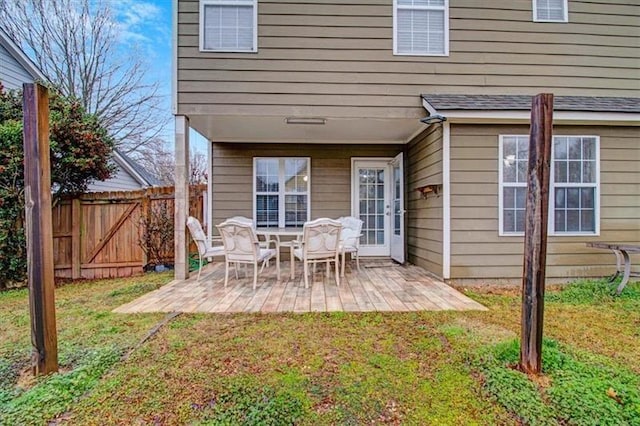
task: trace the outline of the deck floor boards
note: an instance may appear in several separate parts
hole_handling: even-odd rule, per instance
[[[361,259],[360,271],[347,267],[346,277],[341,277],[340,287],[336,286],[334,272],[328,278],[322,269],[309,277],[310,287],[305,290],[301,264],[296,262],[296,279],[290,279],[289,261],[281,261],[281,280],[277,282],[275,268],[272,264],[258,276],[257,288],[254,292],[252,274],[246,277],[241,272],[238,279],[231,273],[228,286],[224,288],[224,266],[221,262],[207,265],[199,282],[194,277],[184,281],[175,281],[113,310],[122,313],[159,312],[194,312],[217,313],[256,312],[268,313],[283,312],[314,312],[337,311],[353,312],[382,311],[461,310],[487,310],[483,306],[434,278],[420,268],[412,265],[401,266],[389,261],[371,261]]]

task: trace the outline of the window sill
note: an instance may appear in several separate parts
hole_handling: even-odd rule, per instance
[[[548,20],[534,19],[533,22],[536,23],[569,23],[569,21],[567,20]]]
[[[199,48],[199,52],[204,53],[238,53],[251,54],[258,53],[258,49],[252,50],[240,50],[218,49],[205,49]]]
[[[432,54],[428,53],[403,53],[395,52],[394,50],[393,55],[396,56],[406,56],[427,57],[449,57],[449,53],[436,53]]]
[[[600,236],[600,233],[552,233],[548,232],[547,236],[550,237],[587,237],[591,238]],[[524,237],[525,233],[507,233],[499,232],[499,237]]]

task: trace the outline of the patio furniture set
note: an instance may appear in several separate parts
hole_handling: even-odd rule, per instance
[[[359,271],[358,249],[363,221],[354,217],[342,217],[336,220],[328,218],[320,218],[305,223],[302,228],[265,228],[255,227],[253,221],[245,217],[237,216],[228,219],[216,226],[221,236],[209,240],[203,230],[199,221],[193,217],[187,218],[187,227],[198,248],[199,264],[198,281],[200,277],[203,259],[213,260],[212,258],[225,256],[225,288],[227,285],[230,268],[233,264],[236,277],[238,280],[238,266],[249,264],[254,266],[253,288],[256,289],[258,275],[269,263],[270,259],[275,259],[277,279],[280,280],[280,249],[286,247],[290,250],[291,278],[295,279],[295,259],[303,263],[305,288],[309,287],[310,266],[314,272],[317,263],[325,263],[327,276],[330,276],[330,264],[334,262],[336,284],[340,286],[340,276],[344,277],[346,255],[350,254],[355,260]]]

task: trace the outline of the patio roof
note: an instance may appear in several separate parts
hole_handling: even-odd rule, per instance
[[[532,97],[528,95],[488,95],[466,94],[422,94],[423,106],[430,117],[438,117],[439,122],[445,120],[458,123],[487,124],[520,124],[529,123]],[[640,126],[640,98],[624,97],[570,96],[554,96],[554,124],[571,125],[601,125]]]
[[[435,109],[444,112],[450,110],[488,110],[492,111],[509,110],[530,110],[532,96],[520,95],[480,95],[458,94],[422,94],[423,99]],[[563,96],[554,96],[554,111],[578,111],[632,113],[640,113],[640,98],[622,97]]]

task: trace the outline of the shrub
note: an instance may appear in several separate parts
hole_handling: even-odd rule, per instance
[[[54,90],[50,90],[50,143],[51,183],[56,195],[69,194],[84,192],[91,181],[107,179],[114,170],[109,160],[113,147],[113,140],[100,125],[95,117],[86,113],[78,101],[61,97]],[[13,286],[24,285],[26,273],[26,242],[24,234],[24,166],[22,124],[22,97],[20,92],[16,91],[5,92],[0,83],[0,254],[0,290]]]

